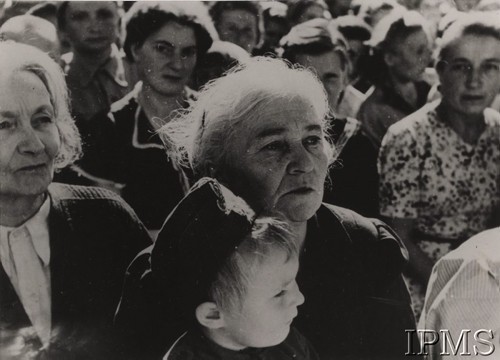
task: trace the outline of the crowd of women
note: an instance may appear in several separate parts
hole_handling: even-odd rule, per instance
[[[500,112],[500,0],[425,1],[367,0],[291,0],[287,1],[155,2],[36,2],[28,9],[10,0],[3,5],[0,36],[0,359],[401,359],[426,353],[418,349],[417,324],[438,330],[449,322],[456,330],[491,327],[493,342],[500,338],[500,260]],[[266,275],[268,284],[298,257],[298,268],[268,305],[253,298],[256,269],[246,263],[248,240],[264,242],[269,237],[287,251],[286,263]],[[283,337],[272,338],[282,330],[273,327],[266,342],[255,340],[267,321],[277,321],[280,310],[288,315]],[[249,312],[243,300],[234,316],[222,299],[234,293],[252,299]],[[488,305],[474,310],[475,317],[461,323],[464,309],[475,305],[477,298]],[[256,244],[254,253],[278,251]],[[463,269],[477,259],[477,269]],[[439,353],[431,349],[429,357],[439,358]],[[465,266],[455,265],[458,256]]]

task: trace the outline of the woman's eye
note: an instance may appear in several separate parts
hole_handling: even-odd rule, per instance
[[[305,144],[308,146],[314,146],[321,145],[322,143],[322,138],[318,136],[311,136],[307,138],[306,137]]]
[[[263,147],[263,150],[270,151],[279,151],[284,149],[285,148],[285,144],[281,142],[277,141],[270,143]]]
[[[197,48],[188,48],[190,49],[183,50],[182,54],[182,58],[185,59],[195,56],[197,52],[196,49]]]
[[[286,290],[283,290],[281,291],[273,297],[278,298],[279,298],[283,296],[286,292]]]
[[[482,70],[483,68],[483,72],[490,74],[492,73],[499,72],[500,70],[500,64],[492,63],[486,63],[488,64],[483,65]]]
[[[34,121],[34,125],[37,126],[35,125],[49,124],[53,122],[54,120],[53,118],[47,115],[43,115],[45,116],[40,116],[35,118]]]
[[[8,121],[0,121],[0,130],[4,130],[8,129],[12,127],[12,122]]]
[[[451,70],[457,72],[467,73],[471,71],[472,69],[472,67],[470,65],[466,64],[454,64],[453,66],[452,64]]]

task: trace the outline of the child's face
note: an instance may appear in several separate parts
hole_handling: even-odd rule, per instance
[[[290,330],[290,326],[293,319],[297,314],[297,307],[304,302],[304,297],[299,290],[295,279],[298,269],[298,258],[294,257],[287,260],[284,252],[274,251],[261,263],[259,263],[249,280],[248,288],[240,308],[236,307],[229,312],[223,311],[227,338],[231,342],[235,349],[240,349],[248,347],[267,347],[276,345],[284,341]]]

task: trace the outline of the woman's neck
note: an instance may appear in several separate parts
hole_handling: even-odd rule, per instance
[[[45,199],[45,193],[40,195],[19,197],[5,196],[0,196],[0,225],[10,227],[17,227],[33,216],[41,207]]]
[[[416,87],[414,81],[404,81],[393,75],[390,75],[391,81],[393,85],[395,92],[401,96],[407,103],[414,107],[418,106],[417,105],[418,99],[418,95]]]
[[[143,109],[147,117],[150,121],[154,119],[159,121],[162,125],[168,122],[175,116],[175,110],[178,110],[182,103],[183,95],[181,94],[171,97],[161,95],[156,92],[150,87],[144,84],[138,96],[138,102]],[[154,128],[162,126],[156,122],[158,121],[152,121]]]
[[[484,114],[470,115],[464,114],[456,111],[449,106],[443,101],[442,101],[436,110],[441,120],[445,122],[450,127],[466,142],[470,144],[475,144],[485,129]]]

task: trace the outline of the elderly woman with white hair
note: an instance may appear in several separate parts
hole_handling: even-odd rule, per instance
[[[180,117],[164,126],[161,131],[171,155],[183,165],[188,165],[197,178],[207,176],[215,178],[249,203],[256,213],[280,217],[288,223],[300,249],[300,268],[297,281],[307,301],[299,310],[295,325],[311,342],[322,358],[404,358],[407,340],[404,330],[414,328],[408,294],[401,277],[401,271],[406,261],[406,250],[385,224],[365,218],[349,210],[322,203],[324,183],[328,168],[335,156],[335,151],[327,137],[328,102],[322,83],[305,68],[290,68],[283,60],[256,57],[206,86],[197,100]],[[155,271],[155,252],[161,252],[169,240],[169,232],[161,231],[151,251],[141,254],[130,267],[117,319],[118,324],[129,329],[127,335],[138,348],[139,358],[160,358],[187,325],[178,322],[178,311],[170,305],[176,294],[164,287]]]
[[[29,45],[1,42],[0,47],[0,297],[0,359],[48,358],[53,359],[113,359],[108,350],[112,343],[111,327],[114,309],[119,301],[123,275],[134,254],[151,243],[147,232],[130,208],[117,196],[101,189],[52,183],[54,171],[70,164],[78,157],[81,149],[79,134],[68,110],[68,97],[63,73],[58,64],[41,51]]]

